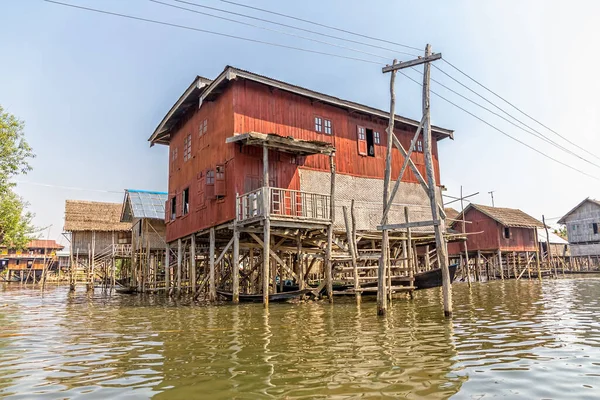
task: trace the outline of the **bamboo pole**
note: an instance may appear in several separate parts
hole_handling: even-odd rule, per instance
[[[216,301],[216,293],[215,270],[215,228],[211,226],[209,233],[209,300],[212,302]]]

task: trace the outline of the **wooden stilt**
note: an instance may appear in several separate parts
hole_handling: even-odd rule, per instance
[[[302,256],[302,234],[299,229],[296,239],[297,244],[296,255],[296,269],[298,276],[298,286],[300,290],[303,290],[305,287],[304,264]]]
[[[233,294],[232,301],[235,304],[239,303],[239,257],[240,259],[239,243],[240,233],[235,224],[234,227],[233,235],[234,239],[233,245],[232,280],[232,290]]]
[[[498,258],[497,259],[500,275],[502,280],[504,280],[503,259],[502,261],[502,251],[499,249],[498,248],[497,254]]]
[[[268,307],[269,300],[270,266],[270,245],[271,241],[270,232],[270,219],[266,218],[265,220],[263,238],[263,266],[262,277],[263,303],[265,307]]]
[[[192,234],[190,238],[191,243],[190,244],[190,278],[191,282],[190,286],[192,295],[195,297],[196,295],[197,286],[196,265],[196,235]]]
[[[333,153],[329,156],[330,174],[330,223],[327,229],[327,239],[326,262],[326,290],[329,301],[333,303],[333,299],[332,260],[332,252],[333,230],[335,219],[335,182],[336,178],[335,153]]]
[[[481,281],[481,276],[480,272],[481,264],[481,251],[479,250],[477,251],[476,262],[475,270],[476,272],[476,280]]]
[[[351,265],[353,270],[355,295],[360,297],[360,286],[359,281],[358,270],[357,257],[355,251],[356,247],[354,242],[353,233],[352,235],[353,230],[350,226],[350,222],[348,214],[347,206],[344,206],[343,209],[344,220],[347,238],[348,240],[348,246],[350,251],[351,259]]]
[[[177,296],[181,294],[182,272],[183,253],[182,246],[182,240],[183,239],[179,238],[177,244],[178,245],[177,250],[177,261],[176,282],[176,290]]]
[[[542,279],[542,275],[540,261],[540,248],[538,236],[537,231],[537,229],[534,229],[534,234],[536,246],[535,259],[536,257],[536,263],[538,278],[541,282]]]
[[[215,270],[215,227],[211,227],[209,233],[209,300],[213,302],[216,300],[216,293]]]

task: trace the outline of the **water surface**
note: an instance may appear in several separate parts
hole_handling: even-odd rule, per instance
[[[543,281],[512,281],[453,286],[455,316],[450,322],[443,318],[440,289],[415,292],[415,299],[396,299],[386,319],[377,318],[375,302],[365,301],[358,307],[353,299],[336,300],[335,306],[325,302],[294,304],[272,304],[267,313],[260,304],[208,306],[152,297],[85,292],[82,288],[72,295],[63,287],[50,287],[42,297],[38,288],[18,284],[0,285],[0,397],[19,399],[83,398],[88,399],[130,399],[137,398],[178,399],[205,398],[215,399],[410,398],[594,398],[600,397],[600,279],[586,277]]]

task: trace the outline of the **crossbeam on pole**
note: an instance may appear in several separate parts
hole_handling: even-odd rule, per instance
[[[416,59],[387,66],[382,68],[382,72],[385,73],[407,68],[419,65],[443,58],[441,53],[436,53],[429,56],[424,57],[420,57]]]
[[[405,223],[381,225],[377,226],[377,230],[394,230],[410,228],[419,227],[435,226],[439,225],[440,221],[438,220],[429,220],[427,221],[417,221]]]

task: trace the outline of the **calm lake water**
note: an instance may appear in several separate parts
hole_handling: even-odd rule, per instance
[[[38,289],[15,284],[0,286],[0,397],[25,399],[83,398],[88,399],[125,399],[142,398],[171,399],[370,398],[523,398],[600,398],[600,278],[570,278],[540,282],[514,281],[474,284],[471,290],[463,284],[454,284],[455,318],[446,322],[441,311],[441,291],[435,289],[417,292],[414,299],[396,299],[386,319],[376,317],[376,303],[366,300],[358,307],[353,299],[338,300],[334,306],[324,302],[297,304],[272,304],[267,313],[261,305],[205,306],[170,300],[124,295],[87,294],[82,287],[73,296],[64,288],[50,287],[42,298]]]

